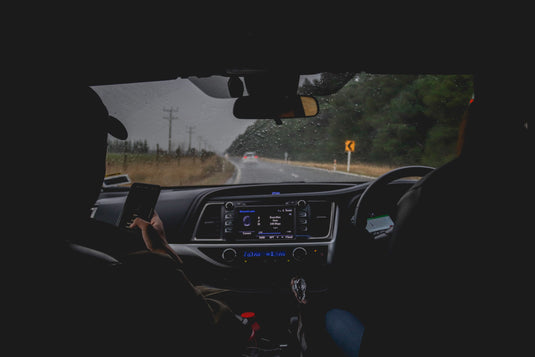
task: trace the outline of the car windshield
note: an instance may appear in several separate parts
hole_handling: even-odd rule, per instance
[[[370,180],[396,167],[410,165],[439,166],[455,157],[460,122],[473,94],[472,75],[394,75],[359,73],[344,77],[348,81],[335,93],[317,96],[320,114],[310,118],[282,119],[282,126],[270,119],[238,119],[233,116],[233,106],[236,99],[208,95],[191,79],[98,86],[93,87],[100,96],[111,114],[123,122],[130,135],[125,142],[108,137],[107,177],[127,174],[130,182],[147,182],[169,187],[184,186],[283,182],[360,182]],[[300,80],[299,94],[317,93],[320,88],[336,81],[341,77],[322,73]],[[126,184],[118,180],[113,186]]]

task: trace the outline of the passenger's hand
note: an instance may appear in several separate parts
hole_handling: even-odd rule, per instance
[[[167,241],[163,223],[156,211],[154,214],[150,222],[137,217],[130,226],[130,228],[138,227],[141,231],[143,240],[146,246],[149,251],[161,253],[170,255],[175,260],[182,265],[182,260],[170,246]]]

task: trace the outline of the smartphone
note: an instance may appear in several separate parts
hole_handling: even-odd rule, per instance
[[[136,217],[139,217],[147,221],[150,221],[153,215],[155,206],[159,196],[161,188],[159,185],[155,185],[142,183],[133,183],[131,186],[122,211],[119,221],[118,226],[124,228],[128,229]]]

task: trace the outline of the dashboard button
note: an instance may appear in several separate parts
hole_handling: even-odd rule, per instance
[[[295,260],[299,262],[303,262],[308,254],[305,248],[301,247],[296,247],[292,252],[292,256]]]
[[[297,226],[297,231],[302,232],[306,232],[308,231],[308,227],[305,225],[301,225]]]
[[[221,256],[224,261],[228,263],[234,262],[237,256],[237,251],[232,248],[227,248],[222,252]]]

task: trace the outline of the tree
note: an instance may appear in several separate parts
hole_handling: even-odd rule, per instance
[[[322,76],[319,81],[308,82],[300,89],[303,94],[312,93],[334,87],[342,81],[347,81],[346,85],[333,95],[318,98],[320,109],[319,115],[313,118],[284,120],[282,126],[275,125],[272,121],[258,120],[233,142],[227,151],[232,154],[239,155],[246,151],[256,151],[263,156],[281,158],[288,151],[292,160],[330,161],[335,158],[341,160],[345,157],[344,140],[356,140],[356,158],[363,161],[400,165],[407,164],[425,164],[438,166],[454,158],[459,122],[473,92],[471,76],[455,75],[383,75],[360,73],[349,81],[341,76]]]

